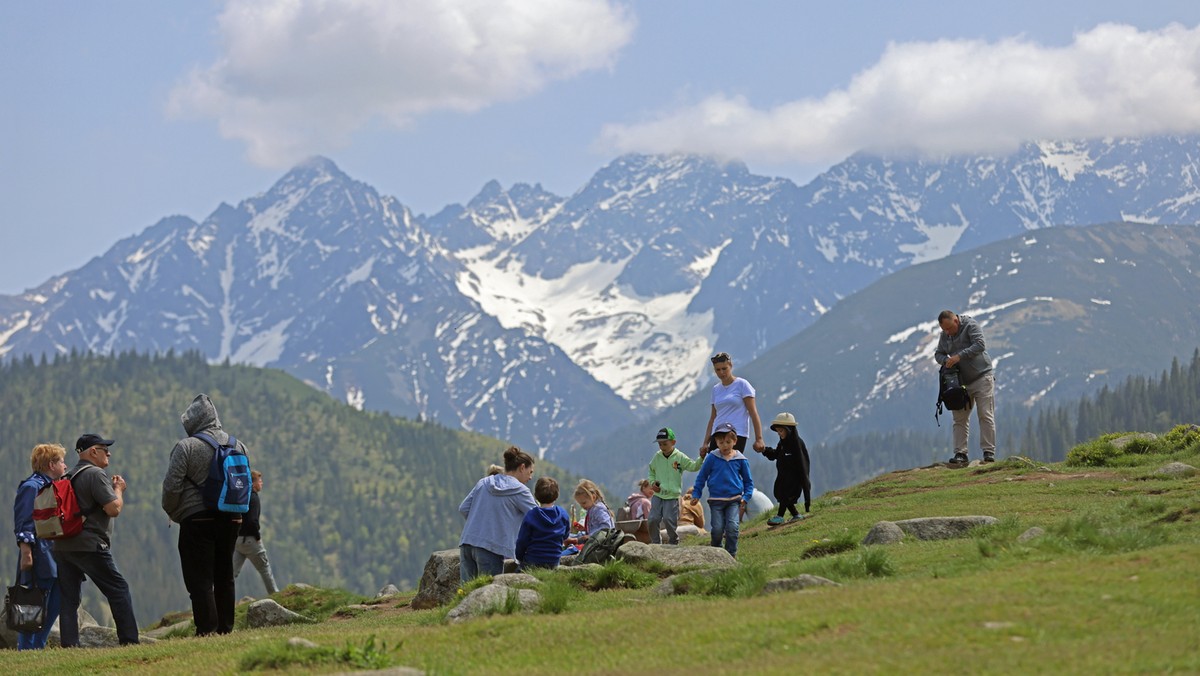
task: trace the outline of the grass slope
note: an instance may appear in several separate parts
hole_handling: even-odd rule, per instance
[[[1200,476],[1165,478],[1153,471],[1172,459],[1200,466],[1200,442],[1192,435],[1176,450],[1160,447],[1099,466],[1041,465],[1017,457],[986,467],[951,470],[938,466],[890,473],[819,499],[809,521],[769,531],[762,519],[744,525],[739,556],[743,566],[728,578],[753,592],[763,580],[812,573],[836,579],[843,587],[750,596],[655,596],[652,575],[615,563],[590,579],[616,588],[582,592],[580,572],[546,573],[544,591],[555,599],[552,612],[530,615],[497,615],[457,625],[444,623],[445,609],[417,611],[394,605],[335,613],[322,623],[236,632],[230,636],[204,639],[182,638],[129,649],[4,653],[0,665],[12,672],[80,672],[229,673],[255,666],[321,672],[404,664],[434,673],[601,673],[647,671],[707,673],[783,673],[800,667],[820,673],[1051,673],[1200,671],[1195,634],[1200,615],[1194,566],[1200,558]],[[877,521],[973,514],[995,515],[1001,522],[958,540],[861,547],[856,544]],[[288,648],[286,641],[296,635],[321,645],[319,649]],[[1033,525],[1046,529],[1046,535],[1022,544],[1017,537]],[[308,609],[322,605],[308,598]]]

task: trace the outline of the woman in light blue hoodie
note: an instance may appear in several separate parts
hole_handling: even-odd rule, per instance
[[[505,558],[514,558],[517,535],[525,513],[537,506],[526,483],[532,478],[534,459],[513,445],[504,452],[505,473],[486,476],[478,482],[458,508],[466,521],[460,542],[460,580],[466,582],[480,575],[497,575],[502,573]]]

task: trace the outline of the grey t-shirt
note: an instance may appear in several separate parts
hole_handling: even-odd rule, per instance
[[[85,513],[83,531],[76,537],[54,541],[54,546],[57,551],[104,551],[109,549],[112,520],[103,510],[103,506],[117,499],[117,494],[107,473],[86,460],[81,460],[70,472],[72,477],[74,490],[81,509]]]

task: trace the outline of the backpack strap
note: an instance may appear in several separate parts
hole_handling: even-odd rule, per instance
[[[198,432],[190,436],[201,440],[211,447],[215,453],[219,452],[221,445],[216,441],[214,437],[204,432]],[[236,448],[238,443],[235,437],[229,433],[227,446]],[[201,485],[196,483],[191,477],[185,475],[185,479],[198,489],[202,489]]]
[[[96,466],[91,464],[80,466],[76,471],[66,473],[62,478],[68,479],[71,483],[74,490],[74,480],[87,469],[92,468],[101,469]],[[94,503],[91,509],[81,509],[80,514],[85,517],[90,514],[102,508],[102,506]],[[76,491],[76,495],[78,495],[78,491]],[[76,500],[78,503],[78,496]]]

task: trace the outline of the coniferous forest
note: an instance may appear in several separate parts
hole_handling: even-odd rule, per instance
[[[208,363],[197,353],[163,356],[127,354],[106,357],[74,354],[49,360],[20,359],[0,367],[0,476],[9,488],[5,522],[12,533],[11,501],[17,484],[30,474],[29,452],[36,443],[53,442],[66,446],[68,467],[75,464],[74,440],[85,431],[115,438],[109,471],[126,477],[125,508],[113,527],[113,555],[132,587],[138,622],[146,627],[167,612],[190,608],[176,550],[177,530],[160,507],[162,481],[172,447],[184,433],[179,416],[198,392],[211,395],[225,429],[246,443],[253,468],[264,472],[262,527],[277,582],[283,585],[299,581],[372,595],[386,583],[414,589],[430,552],[457,546],[463,520],[456,507],[491,463],[502,463],[503,442],[488,437],[354,409],[279,371]],[[238,580],[238,594],[265,595],[257,573],[248,562]],[[84,606],[98,618],[108,616],[101,597],[89,583]],[[535,474],[553,476],[568,487],[574,478],[540,461]],[[17,550],[13,545],[6,580],[16,572]]]

